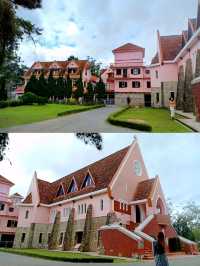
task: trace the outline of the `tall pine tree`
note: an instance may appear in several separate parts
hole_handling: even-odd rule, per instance
[[[104,83],[100,77],[100,80],[99,81],[96,85],[96,87],[95,91],[96,97],[98,100],[99,101],[103,101],[106,97],[106,87]]]
[[[51,70],[48,78],[48,95],[49,99],[51,96],[52,100],[54,96],[55,98],[55,93],[56,87],[55,89],[56,85],[56,81],[53,77],[53,74]]]
[[[85,96],[86,103],[87,102],[92,103],[94,100],[94,88],[91,82],[89,84],[88,82],[87,88],[87,92]]]
[[[25,93],[30,92],[36,94],[37,94],[38,88],[38,80],[37,80],[35,75],[33,73],[25,88]]]
[[[42,72],[42,74],[40,76],[38,81],[37,92],[36,94],[39,96],[45,97],[48,98],[48,90],[47,86],[48,86],[47,82],[44,76],[44,72]]]
[[[68,73],[66,84],[66,95],[67,99],[70,99],[72,96],[72,79],[71,81],[70,77]]]
[[[76,85],[77,88],[75,92],[74,93],[74,98],[77,100],[79,100],[79,98],[83,97],[84,91],[84,87],[82,79],[82,72],[80,75],[80,78],[77,80]]]

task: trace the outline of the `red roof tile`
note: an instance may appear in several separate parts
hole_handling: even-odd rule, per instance
[[[129,147],[127,147],[103,159],[89,165],[60,179],[52,183],[47,182],[42,180],[38,180],[38,185],[40,197],[40,203],[48,204],[72,198],[85,194],[107,188],[110,183],[120,164],[127,153]],[[65,188],[65,192],[69,187],[73,178],[74,177],[78,187],[78,191],[73,193],[68,194],[58,198],[56,198],[57,192],[59,188],[61,183],[62,183]],[[87,188],[81,189],[81,186],[85,177],[88,172],[89,170],[93,178],[95,185]]]
[[[139,183],[137,187],[136,192],[134,197],[134,201],[146,199],[148,199],[152,191],[154,184],[156,180],[156,178],[151,179],[147,180],[146,180],[142,182]]]
[[[160,39],[160,43],[163,55],[163,60],[166,61],[174,60],[182,48],[182,35],[174,35],[170,36],[161,36]]]
[[[28,204],[32,204],[33,203],[32,200],[32,195],[33,194],[29,193],[23,202],[23,203]]]
[[[159,57],[157,52],[156,54],[153,59],[152,58],[151,64],[155,64],[159,63]]]
[[[122,52],[133,52],[142,51],[144,54],[145,50],[145,49],[141,47],[134,44],[128,43],[120,47],[113,50],[113,53]]]
[[[0,184],[1,182],[9,185],[12,186],[15,184],[13,183],[12,182],[1,175],[0,176]]]

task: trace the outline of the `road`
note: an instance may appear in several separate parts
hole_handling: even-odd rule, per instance
[[[0,266],[62,266],[73,265],[72,263],[62,262],[51,261],[23,256],[0,252]],[[193,256],[195,257],[188,256],[184,256],[186,257],[178,258],[174,258],[170,260],[170,266],[199,266],[200,264],[200,256]],[[131,263],[131,265],[136,266],[154,266],[156,265],[152,262],[147,262],[143,263]],[[74,265],[80,266],[87,265],[89,264],[84,264],[78,263]],[[104,264],[105,266],[107,265],[111,265],[116,266],[120,264]],[[101,264],[94,264],[99,266]]]
[[[84,132],[99,132],[110,133],[115,132],[119,133],[138,132],[126,128],[113,126],[109,124],[106,120],[109,115],[114,112],[115,112],[121,109],[113,106],[111,107],[107,107],[84,112],[49,120],[26,125],[18,126],[5,129],[0,129],[0,132],[17,133],[61,133]]]

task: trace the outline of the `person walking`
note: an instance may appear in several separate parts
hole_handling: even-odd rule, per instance
[[[175,114],[176,102],[174,98],[172,96],[169,100],[170,111],[171,115],[171,119],[174,119],[175,118]]]
[[[158,234],[157,241],[154,242],[154,249],[155,265],[158,266],[169,266],[168,259],[166,255],[165,246],[165,237],[163,232],[161,232]]]

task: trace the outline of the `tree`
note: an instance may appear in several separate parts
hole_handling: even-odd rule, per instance
[[[47,82],[44,76],[44,72],[41,73],[43,74],[41,74],[37,83],[36,90],[36,95],[44,97],[47,97],[48,99],[48,90],[47,86],[48,86]]]
[[[71,81],[70,77],[68,73],[66,84],[66,95],[67,99],[70,99],[72,95],[72,79]]]
[[[57,80],[57,96],[60,98],[64,98],[66,95],[65,86],[65,82],[63,78],[64,77],[59,77]]]
[[[19,5],[25,8],[31,9],[40,8],[41,8],[41,4],[42,0],[15,0],[11,1],[11,0],[9,1],[15,4],[15,5]]]
[[[61,214],[59,210],[56,214],[56,215],[53,226],[52,230],[48,244],[48,248],[49,250],[53,250],[57,248],[58,244],[58,236],[60,224],[61,216]]]
[[[70,55],[72,56],[69,56],[68,61],[74,61],[72,60],[76,61],[79,60],[77,56],[76,58],[74,55]]]
[[[92,230],[92,218],[93,206],[90,204],[88,207],[86,215],[85,224],[84,226],[83,237],[81,245],[81,251],[84,252],[89,252],[90,248],[90,242]]]
[[[54,98],[52,97],[57,96],[55,95],[56,93],[56,80],[54,79],[52,71],[51,70],[48,78],[48,97]]]
[[[74,218],[75,210],[74,208],[72,209],[71,210],[67,224],[66,230],[65,232],[64,239],[63,250],[68,251],[70,251],[72,249],[73,245],[73,239],[74,223]]]
[[[96,85],[96,90],[95,88],[96,98],[100,101],[104,100],[106,97],[106,87],[104,83],[100,77],[100,80],[99,81]]]
[[[76,82],[76,86],[77,88],[74,92],[74,98],[77,100],[82,97],[83,97],[84,92],[84,88],[82,79],[82,75],[81,73],[80,77]]]
[[[193,112],[194,110],[194,104],[192,90],[192,85],[191,83],[193,79],[192,61],[190,58],[186,61],[185,79],[184,94],[183,98],[184,98],[183,104],[184,112]]]
[[[35,75],[33,73],[32,75],[28,82],[27,83],[26,87],[25,88],[25,93],[29,92],[33,93],[37,95],[38,91],[38,80],[37,80]]]
[[[184,86],[185,79],[184,74],[184,67],[182,66],[180,66],[179,70],[178,79],[177,94],[177,110],[182,110],[183,108],[183,102]]]
[[[87,58],[90,64],[91,74],[96,76],[99,77],[100,77],[100,75],[101,67],[102,63],[98,63],[93,57],[88,56]]]
[[[85,96],[86,101],[89,102],[93,102],[94,98],[94,88],[91,82],[89,84],[88,82],[87,88],[87,92]]]
[[[5,157],[5,151],[9,143],[9,137],[7,133],[0,133],[0,161],[2,161]]]
[[[89,145],[94,145],[98,150],[102,150],[103,148],[103,139],[101,135],[102,134],[96,133],[76,133],[76,137],[84,142],[86,145],[91,144]]]

